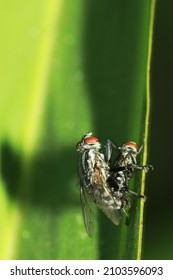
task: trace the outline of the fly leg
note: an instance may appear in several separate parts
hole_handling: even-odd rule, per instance
[[[108,164],[110,161],[110,159],[112,155],[112,151],[113,149],[117,150],[118,149],[112,141],[108,139],[105,147],[105,159]]]
[[[143,198],[144,199],[144,203],[147,199],[148,198],[144,195],[142,195],[131,190],[128,190],[128,192],[138,197],[139,198]]]
[[[124,213],[126,217],[125,224],[127,227],[129,224],[129,216],[127,212],[126,213],[126,208],[127,206],[130,207],[130,203],[127,197],[126,199],[124,198],[123,200],[124,204],[122,208],[122,212]]]
[[[143,170],[147,173],[150,169],[153,170],[154,170],[154,167],[151,165],[147,165],[141,166],[133,164],[130,166],[135,169],[142,170]]]

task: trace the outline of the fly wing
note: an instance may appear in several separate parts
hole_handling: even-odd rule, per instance
[[[94,204],[89,194],[89,193],[88,189],[91,187],[90,182],[90,177],[91,177],[88,166],[88,151],[84,151],[80,156],[79,161],[79,168],[80,188],[80,199],[83,217],[84,223],[87,233],[90,237],[93,236],[94,228]]]
[[[81,156],[79,160],[79,166],[80,188],[80,196],[81,204],[83,215],[84,222],[86,230],[89,236],[93,236],[94,222],[94,216],[93,212],[94,202],[104,213],[115,225],[119,224],[120,217],[119,212],[121,202],[113,197],[109,188],[106,181],[108,176],[106,174],[108,167],[103,158],[99,153],[95,153],[95,164],[93,169],[88,168],[88,158],[89,154],[86,150]]]
[[[107,183],[107,177],[108,167],[101,157],[97,156],[95,165],[91,180],[92,182],[92,187],[90,193],[91,198],[104,213],[115,225],[119,225],[120,216],[119,214],[121,206],[121,201],[117,199],[112,195]]]
[[[93,184],[93,187],[91,195],[93,199],[93,200],[96,204],[104,213],[115,225],[119,225],[120,219],[120,209],[119,211],[121,204],[120,206],[119,201],[114,198],[111,193],[107,186],[108,185],[98,184]]]
[[[83,218],[86,230],[89,236],[91,237],[93,236],[94,228],[94,217],[93,206],[94,206],[92,201],[86,188],[87,187],[83,185],[81,181],[80,186],[80,197],[81,205],[83,216]]]

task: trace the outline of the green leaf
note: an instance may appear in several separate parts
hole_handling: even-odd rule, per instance
[[[149,97],[149,74],[153,23],[155,0],[140,1],[134,0],[127,3],[110,0],[106,1],[64,1],[48,0],[24,2],[19,0],[10,3],[4,2],[1,11],[0,23],[4,28],[1,36],[4,43],[1,47],[0,58],[3,69],[0,86],[2,95],[0,104],[1,108],[0,118],[2,126],[0,137],[2,153],[2,176],[0,188],[0,219],[1,223],[0,238],[0,258],[5,259],[139,259],[141,255],[143,220],[143,202],[133,197],[129,214],[129,226],[125,226],[125,217],[121,218],[121,226],[115,227],[99,210],[97,214],[97,225],[95,237],[91,239],[87,235],[84,228],[80,206],[77,172],[77,154],[75,150],[75,144],[86,132],[91,131],[102,140],[103,146],[107,138],[112,139],[118,146],[129,139],[144,146],[143,165],[147,162],[148,125],[150,104]],[[145,174],[135,174],[134,179],[131,183],[131,188],[139,192],[144,192]]]

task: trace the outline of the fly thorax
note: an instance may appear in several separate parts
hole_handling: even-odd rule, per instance
[[[124,167],[122,166],[127,166],[129,163],[129,159],[127,155],[126,157],[124,156],[120,158],[118,163],[120,167],[121,166]]]
[[[88,158],[87,162],[88,164],[88,168],[91,170],[93,170],[95,165],[96,159],[96,153],[94,149],[90,149],[88,153]]]

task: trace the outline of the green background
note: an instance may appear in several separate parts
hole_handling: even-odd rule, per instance
[[[132,199],[131,224],[127,233],[123,220],[121,227],[116,227],[98,211],[95,237],[91,239],[87,236],[83,224],[80,206],[77,172],[77,163],[78,155],[74,147],[84,133],[91,131],[100,138],[103,145],[108,137],[118,145],[129,140],[137,141],[139,146],[143,144],[145,115],[146,111],[146,66],[147,62],[150,10],[151,0],[140,1],[136,0],[126,2],[110,0],[93,1],[89,0],[59,1],[54,0],[20,1],[1,1],[1,43],[0,60],[2,64],[0,90],[1,94],[0,109],[1,172],[2,176],[0,188],[0,259],[97,259],[134,258],[132,247],[134,248],[137,234],[139,201]],[[147,175],[147,188],[145,192],[149,198],[145,206],[143,259],[173,259],[172,192],[172,170],[171,123],[172,103],[171,95],[172,83],[172,28],[171,1],[157,0],[151,77],[151,110],[149,148],[149,162],[155,166],[155,171]],[[140,191],[140,176],[136,176],[132,186],[136,190]]]
[[[149,197],[146,209],[146,226],[144,229],[144,259],[173,259],[173,228],[172,215],[173,211],[172,204],[173,191],[172,184],[173,176],[172,170],[173,166],[172,161],[173,154],[172,147],[172,137],[173,133],[172,122],[173,99],[172,90],[172,76],[173,54],[173,20],[172,13],[173,5],[171,1],[157,1],[155,23],[153,49],[153,54],[151,72],[151,109],[149,151],[149,161],[155,166],[154,175],[148,177],[147,186],[146,191]]]

